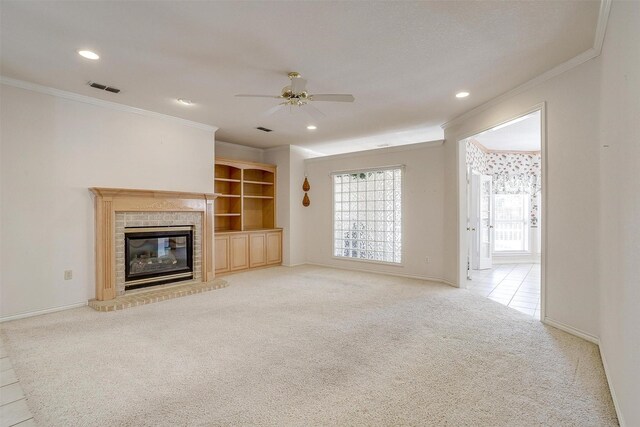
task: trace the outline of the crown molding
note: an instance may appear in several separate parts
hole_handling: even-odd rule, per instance
[[[321,153],[301,146],[289,144],[290,145],[285,145],[268,148],[263,149],[265,153],[277,152],[283,150],[296,151],[301,154],[302,154],[305,159],[326,156]]]
[[[608,19],[610,12],[611,5],[613,0],[602,0],[600,6],[600,7],[593,47],[597,54],[598,57],[601,53],[604,41]]]
[[[215,144],[219,146],[224,147],[255,153],[262,153],[266,150],[260,148],[243,145],[239,144],[226,142],[224,141],[217,140],[216,139]]]
[[[285,150],[290,150],[291,145],[282,145],[280,146],[272,147],[263,149],[263,150],[265,153],[282,151]]]
[[[444,144],[444,140],[435,140],[433,141],[429,141],[417,143],[380,148],[330,155],[326,156],[309,158],[305,159],[305,163],[309,163],[341,158],[345,158],[360,157],[370,155],[387,154],[395,152],[399,152],[420,149],[440,146]]]
[[[597,57],[601,54],[603,44],[612,0],[601,0],[596,30],[593,47],[561,64],[518,86],[464,113],[442,124],[441,128],[445,130],[458,124],[500,103],[505,100],[530,89],[552,78],[560,75],[584,63]]]
[[[213,126],[151,111],[113,102],[78,94],[33,83],[11,78],[0,76],[0,84],[45,94],[61,98],[89,104],[118,111],[132,113],[148,117],[175,122],[190,127],[212,132],[216,132],[218,127]]]

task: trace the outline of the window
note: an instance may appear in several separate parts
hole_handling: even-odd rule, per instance
[[[494,252],[507,251],[529,251],[528,214],[529,196],[524,193],[520,194],[494,194]]]
[[[402,263],[402,236],[401,217],[402,195],[402,167],[389,168],[347,173],[333,173],[334,193],[334,256],[377,262]]]

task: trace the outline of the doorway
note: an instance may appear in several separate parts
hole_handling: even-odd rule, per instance
[[[545,149],[544,126],[544,105],[540,105],[530,111],[461,140],[459,147],[461,171],[460,178],[461,205],[460,226],[460,253],[461,285],[474,293],[491,299],[508,307],[539,320],[544,318],[544,282],[543,219]]]

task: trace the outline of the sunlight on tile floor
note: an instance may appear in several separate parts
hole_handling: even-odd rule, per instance
[[[488,298],[540,320],[540,264],[499,264],[488,270],[472,270],[472,280],[467,280],[467,289],[474,293]]]

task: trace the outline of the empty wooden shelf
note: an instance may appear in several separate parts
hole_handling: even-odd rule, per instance
[[[217,196],[215,208],[216,273],[225,273],[280,264],[282,259],[282,230],[276,227],[276,185],[277,174],[275,165],[216,158],[215,169],[214,190]]]

